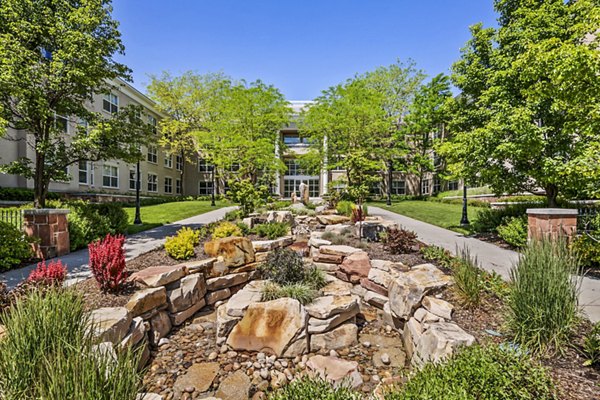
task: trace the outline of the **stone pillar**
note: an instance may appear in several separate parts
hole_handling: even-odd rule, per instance
[[[546,208],[539,208],[535,209],[527,209],[528,221],[528,240],[547,238],[555,239],[558,237],[564,237],[569,241],[576,236],[578,211],[574,209]]]
[[[33,245],[35,256],[39,258],[47,259],[68,254],[70,251],[70,243],[67,219],[68,209],[28,209],[23,211],[24,230],[27,235],[39,239]]]

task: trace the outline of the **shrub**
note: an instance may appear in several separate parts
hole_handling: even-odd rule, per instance
[[[213,239],[224,238],[234,236],[243,236],[241,229],[235,224],[231,222],[227,221],[223,221],[218,225],[214,229],[212,235]]]
[[[255,226],[251,231],[260,237],[265,237],[271,240],[288,235],[290,227],[288,223],[274,222],[259,224]]]
[[[511,205],[498,209],[484,208],[478,211],[477,217],[474,223],[472,224],[474,229],[478,232],[494,232],[499,226],[503,224],[509,219],[515,217],[522,217],[526,215],[526,210],[529,208],[540,208],[540,203],[532,202],[534,203],[526,203]]]
[[[519,248],[523,247],[527,244],[528,232],[527,216],[521,217],[511,217],[506,220],[503,224],[497,227],[497,231],[500,237],[511,246]]]
[[[280,248],[270,253],[263,264],[259,267],[263,278],[271,280],[281,285],[299,283],[303,282],[305,275],[305,267],[302,257],[297,253],[287,248]]]
[[[74,250],[86,247],[90,243],[104,237],[108,234],[114,235],[126,233],[128,225],[128,215],[119,203],[105,203],[97,204],[81,201],[71,201],[66,203],[53,202],[51,206],[59,208],[67,208],[71,211],[68,217],[69,231],[71,250]]]
[[[228,194],[232,200],[240,204],[240,210],[243,216],[246,216],[253,212],[259,206],[266,203],[266,200],[269,196],[269,188],[263,185],[256,187],[251,181],[246,179],[247,180],[235,181],[229,181],[229,190]]]
[[[251,233],[251,230],[247,224],[242,222],[237,222],[236,225],[240,230],[241,232],[241,236],[245,236]]]
[[[277,201],[268,205],[268,209],[271,210],[280,210],[285,209],[291,206],[293,202],[289,201],[280,200],[278,201]]]
[[[584,364],[588,366],[593,365],[600,363],[600,322],[597,322],[593,327],[591,331],[585,336],[583,346],[583,352],[587,359]]]
[[[93,242],[88,245],[89,253],[89,264],[92,272],[102,291],[118,292],[126,282],[128,275],[126,269],[124,245],[125,237],[121,235],[114,236],[108,235],[102,240]]]
[[[64,399],[97,400],[110,400],[115,399],[134,400],[140,388],[141,377],[137,370],[138,356],[129,351],[117,352],[116,359],[109,357],[99,357],[94,348],[94,343],[89,326],[89,315],[85,312],[82,298],[73,291],[56,288],[43,292],[33,291],[24,299],[18,299],[10,311],[0,316],[0,322],[6,326],[7,335],[0,343],[0,398],[8,400],[27,399],[38,399],[59,400]]]
[[[448,251],[441,247],[435,246],[425,246],[420,249],[420,252],[423,257],[424,258],[429,261],[435,261],[440,265],[446,267],[450,267],[453,259],[451,255]]]
[[[548,349],[560,350],[561,345],[567,340],[570,332],[577,320],[578,308],[577,298],[578,292],[578,282],[571,277],[578,272],[577,260],[568,248],[563,239],[553,241],[548,240],[538,241],[532,241],[523,251],[519,262],[511,271],[512,287],[508,300],[508,325],[514,334],[517,342],[530,348],[538,353]]]
[[[241,210],[234,210],[227,212],[223,218],[227,221],[233,222],[241,219],[245,217],[244,212]]]
[[[337,213],[344,216],[351,217],[353,212],[354,204],[353,202],[345,200],[344,200],[337,202],[336,209]]]
[[[281,298],[290,298],[298,300],[303,305],[310,304],[318,295],[318,291],[305,284],[299,283],[284,285],[280,285],[274,282],[268,282],[263,288],[261,294],[261,301],[269,301]]]
[[[558,399],[552,380],[546,370],[524,353],[514,350],[507,346],[492,345],[484,347],[477,345],[464,349],[444,363],[439,364],[429,363],[422,369],[414,374],[403,386],[392,390],[384,395],[384,400],[420,400],[433,399],[456,400],[545,400]]]
[[[458,251],[459,257],[452,262],[453,274],[455,285],[459,292],[464,302],[467,307],[475,307],[480,304],[482,291],[484,290],[485,284],[483,271],[479,268],[479,264],[477,258],[471,256],[469,249],[466,247]]]
[[[353,223],[364,221],[366,217],[368,214],[368,210],[366,205],[362,205],[364,206],[356,206],[352,208],[351,219]]]
[[[589,267],[596,267],[600,265],[600,231],[589,233],[585,233],[575,239],[572,243],[572,248],[581,261],[582,265]]]
[[[31,245],[31,239],[15,226],[4,222],[0,222],[0,271],[10,269],[33,257],[33,253]]]
[[[175,236],[167,237],[165,243],[165,250],[169,256],[177,260],[187,260],[195,255],[195,248],[199,243],[200,233],[188,227],[182,227]],[[236,228],[235,225],[231,224]]]
[[[361,395],[342,385],[335,388],[329,383],[322,379],[305,376],[295,380],[288,385],[272,393],[268,397],[269,400],[355,400],[361,400]]]
[[[37,264],[37,268],[31,272],[27,279],[28,282],[39,283],[51,286],[54,285],[59,285],[63,283],[66,277],[67,273],[67,268],[62,264],[61,260],[55,261],[51,261],[47,266],[45,260],[43,261]]]
[[[388,228],[385,235],[383,237],[384,248],[393,254],[401,254],[412,253],[417,245],[417,237],[416,233],[408,230],[395,228]]]

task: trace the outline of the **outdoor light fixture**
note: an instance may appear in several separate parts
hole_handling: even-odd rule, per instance
[[[142,223],[140,209],[140,197],[141,181],[140,162],[138,159],[136,166],[136,206],[134,222],[135,225],[141,225]]]
[[[461,226],[466,226],[470,224],[468,217],[467,208],[467,186],[465,182],[463,185],[463,200],[462,217],[460,223]]]

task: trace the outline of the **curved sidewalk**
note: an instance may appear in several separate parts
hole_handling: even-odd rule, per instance
[[[130,260],[140,255],[156,249],[163,245],[167,236],[174,235],[181,227],[186,226],[196,228],[202,225],[222,219],[227,212],[236,209],[236,206],[231,206],[218,209],[201,214],[179,221],[127,236],[125,244],[126,260]],[[87,249],[82,249],[52,260],[61,260],[68,270],[68,279],[76,279],[88,277],[91,273],[88,266],[89,256]],[[9,289],[14,287],[27,278],[31,271],[37,266],[33,264],[22,268],[5,272],[0,274],[0,281],[4,281]]]
[[[495,271],[508,281],[510,275],[510,270],[518,259],[519,253],[501,248],[495,245],[417,220],[374,206],[369,206],[369,213],[396,222],[404,228],[415,232],[420,240],[427,244],[439,246],[455,254],[458,249],[468,247],[472,255],[476,256],[482,268],[488,271]],[[584,277],[581,283],[579,302],[584,312],[592,322],[600,322],[600,280]]]

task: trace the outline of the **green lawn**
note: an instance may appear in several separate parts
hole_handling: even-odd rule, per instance
[[[174,222],[230,205],[227,201],[217,201],[215,207],[210,206],[210,201],[181,201],[141,207],[141,217],[143,224],[139,225],[133,225],[135,214],[135,207],[124,208],[129,216],[129,222],[128,233],[131,234],[150,229],[155,227]]]
[[[395,212],[399,214],[425,222],[461,233],[468,234],[473,233],[470,229],[461,227],[460,222],[462,214],[462,204],[450,204],[427,201],[406,201],[392,202],[392,206],[386,206],[384,202],[374,202],[369,204]],[[477,213],[480,208],[470,206],[468,209],[469,222],[473,223],[476,219]]]

